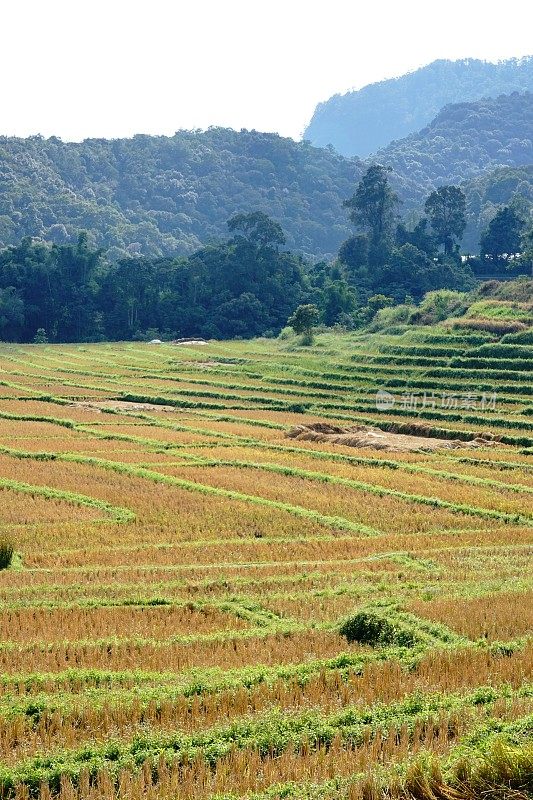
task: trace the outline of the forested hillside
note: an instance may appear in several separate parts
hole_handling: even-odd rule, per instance
[[[503,166],[517,167],[533,163],[533,93],[525,92],[472,102],[446,106],[427,127],[415,134],[393,143],[376,154],[375,160],[392,168],[399,176],[404,185],[402,195],[407,203],[418,204],[425,195],[439,185],[457,183],[491,169]]]
[[[14,244],[27,234],[60,244],[76,241],[79,231],[88,229],[95,244],[108,248],[110,259],[126,255],[148,255],[185,254],[226,233],[226,220],[235,213],[261,209],[283,224],[289,247],[308,254],[334,254],[349,230],[341,202],[350,195],[364,168],[358,161],[349,161],[336,154],[272,134],[216,128],[203,132],[180,131],[173,137],[138,136],[115,140],[96,139],[67,144],[56,138],[0,138],[0,245]]]
[[[406,75],[366,86],[360,90],[334,96],[317,106],[312,119],[303,136],[317,146],[333,145],[337,151],[347,156],[365,157],[396,140],[422,129],[446,104],[475,100],[485,97],[493,97],[515,91],[533,90],[533,57],[518,60],[514,59],[495,64],[473,59],[457,61],[439,60]]]
[[[364,162],[272,134],[216,128],[203,132],[180,132],[172,137],[136,136],[130,139],[88,140],[81,143],[66,143],[56,138],[0,138],[0,246],[16,244],[28,235],[58,244],[75,243],[80,231],[89,230],[92,243],[105,248],[111,261],[126,256],[149,256],[186,255],[226,234],[226,220],[236,213],[260,210],[282,224],[289,249],[315,257],[332,257],[351,231],[342,204],[352,193],[365,168]],[[403,212],[419,207],[425,197],[439,184],[456,183],[499,166],[519,167],[533,163],[533,94],[523,93],[445,107],[427,127],[379,152],[375,159],[394,168],[393,184],[403,202]],[[467,233],[467,249],[475,249],[480,230],[494,212],[491,202],[478,199],[474,189]],[[513,191],[520,194],[520,184]]]
[[[466,227],[462,245],[463,252],[477,252],[481,233],[501,206],[510,204],[524,219],[531,219],[533,212],[533,164],[522,167],[503,167],[483,173],[477,177],[467,180],[462,187],[465,193],[467,202]]]

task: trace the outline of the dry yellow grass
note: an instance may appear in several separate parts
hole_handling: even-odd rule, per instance
[[[474,422],[443,412],[423,421],[454,435],[490,430],[521,440],[485,450],[425,453],[384,453],[285,438],[291,425],[322,420],[345,425],[360,421],[403,423],[418,420],[398,411],[377,415],[373,402],[376,389],[394,371],[394,363],[368,370],[367,343],[324,336],[323,346],[291,351],[281,341],[210,343],[198,355],[177,347],[134,344],[0,348],[0,370],[7,387],[0,387],[0,479],[92,498],[96,507],[0,487],[0,525],[14,539],[14,567],[0,572],[0,791],[3,800],[182,800],[231,793],[242,798],[283,785],[285,794],[308,800],[368,799],[376,765],[387,769],[427,750],[443,758],[477,725],[489,720],[512,721],[531,713],[532,646],[533,461],[524,448],[530,432],[521,391]],[[339,633],[340,621],[362,609],[406,618],[417,635],[410,646],[350,643]],[[382,709],[383,722],[370,721],[351,739],[340,726],[316,742],[306,734],[281,744],[268,740],[268,723],[275,708],[289,727],[305,713],[328,725],[336,715]],[[154,743],[153,759],[137,763],[102,756],[97,767],[72,768],[81,747],[100,752],[112,739],[121,753],[145,738]],[[242,732],[264,718],[267,741],[260,746],[239,735],[228,749],[217,750],[220,725]],[[216,742],[170,757],[158,737],[215,736]],[[41,785],[17,778],[36,757],[43,758]],[[103,512],[98,503],[131,511],[129,522]],[[61,762],[70,776],[52,778],[53,764]],[[427,697],[437,698],[433,712],[423,706]]]

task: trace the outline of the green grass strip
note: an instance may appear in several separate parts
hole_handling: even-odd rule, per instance
[[[194,466],[224,466],[247,469],[256,469],[283,475],[298,477],[311,480],[345,486],[356,490],[370,493],[380,497],[389,496],[410,502],[414,502],[445,509],[458,513],[492,519],[498,519],[507,523],[522,524],[530,524],[533,520],[533,515],[511,513],[451,502],[437,497],[432,497],[404,492],[377,485],[317,472],[276,464],[230,460],[211,459],[203,461],[198,460],[194,462]]]
[[[50,453],[44,452],[38,453],[17,450],[1,446],[0,452],[16,458],[29,459],[45,461],[60,461],[92,465],[123,474],[130,475],[157,483],[173,486],[189,491],[207,495],[217,496],[275,509],[338,530],[343,530],[367,536],[375,536],[382,535],[381,531],[352,521],[340,516],[328,516],[301,506],[293,505],[257,496],[178,478],[140,467],[118,462],[74,454]]]
[[[525,684],[515,693],[506,685],[498,687],[481,687],[470,693],[444,694],[438,693],[409,695],[401,701],[387,705],[378,704],[365,708],[353,706],[328,716],[316,711],[292,714],[283,713],[275,709],[266,714],[236,721],[231,724],[191,734],[150,732],[137,735],[130,741],[117,740],[99,744],[89,744],[78,749],[65,749],[23,760],[12,766],[0,766],[0,786],[4,796],[12,796],[17,785],[24,782],[32,796],[37,794],[43,782],[47,782],[52,790],[58,790],[62,774],[77,782],[82,771],[92,777],[104,767],[116,778],[122,769],[137,770],[148,760],[156,767],[157,759],[188,761],[201,757],[212,766],[234,749],[254,749],[267,758],[306,743],[311,747],[328,745],[339,735],[344,743],[362,744],[366,733],[376,734],[379,730],[386,736],[390,730],[406,726],[410,732],[422,721],[428,721],[447,712],[456,714],[467,708],[483,707],[489,711],[498,700],[533,696],[533,685]]]
[[[109,515],[114,521],[122,523],[131,521],[135,519],[135,515],[131,510],[121,507],[114,506],[104,501],[81,494],[49,487],[30,484],[6,478],[0,478],[0,487],[14,491],[53,500],[60,500],[74,505],[98,509]]]

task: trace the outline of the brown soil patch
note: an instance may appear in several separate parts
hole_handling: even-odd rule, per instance
[[[80,408],[84,410],[100,413],[106,409],[111,409],[119,411],[139,411],[162,412],[170,413],[176,411],[176,408],[172,406],[139,402],[111,400],[97,402],[83,401],[72,403],[70,407]]]
[[[208,368],[216,366],[219,366],[219,362],[213,361],[206,361],[198,362],[195,361],[191,362],[186,362],[192,364],[196,367],[201,368]]]
[[[387,432],[374,427],[358,426],[342,427],[319,422],[306,425],[296,425],[285,435],[289,438],[302,441],[324,442],[330,444],[340,444],[345,446],[399,452],[422,451],[426,452],[445,449],[475,448],[493,446],[496,439],[490,434],[480,435],[469,441],[437,438],[423,434],[428,431],[422,426],[408,434]]]

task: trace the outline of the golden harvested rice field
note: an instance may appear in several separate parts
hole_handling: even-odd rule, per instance
[[[434,328],[402,336],[320,334],[313,347],[298,347],[281,339],[211,343],[197,347],[168,344],[0,345],[0,535],[15,545],[11,567],[0,571],[0,798],[82,800],[282,799],[327,800],[388,797],[469,798],[491,794],[449,794],[446,774],[460,774],[484,759],[525,758],[533,738],[533,382],[523,366],[525,346],[516,344],[521,370],[512,370],[511,341],[500,364],[496,344],[490,371],[452,366],[453,358],[468,352],[473,365],[480,335]],[[485,437],[481,445],[409,451],[381,450],[287,437],[294,425],[376,426],[392,434],[415,432],[447,442]],[[416,366],[416,351],[430,364],[433,348],[437,354],[431,367]],[[386,407],[375,399],[379,390],[389,392]]]

